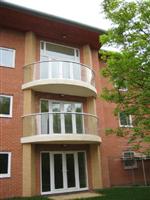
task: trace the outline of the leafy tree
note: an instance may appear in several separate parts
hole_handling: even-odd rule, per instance
[[[122,49],[118,52],[99,50],[102,57],[106,62],[106,67],[102,71],[102,75],[108,79],[112,83],[113,87],[111,88],[103,88],[103,91],[101,95],[102,98],[109,102],[115,103],[116,105],[114,112],[115,115],[123,111],[127,116],[131,114],[133,122],[132,121],[133,127],[131,128],[118,128],[114,130],[108,128],[107,131],[109,133],[116,133],[116,135],[127,137],[129,142],[133,147],[138,149],[142,146],[147,146],[147,150],[150,150],[150,0],[129,1],[121,0],[103,0],[103,9],[107,19],[111,20],[112,24],[111,28],[109,29],[107,33],[100,37],[100,42],[104,45],[111,46]],[[121,90],[126,87],[126,91]]]

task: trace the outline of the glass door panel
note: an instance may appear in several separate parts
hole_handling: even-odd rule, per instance
[[[41,161],[42,177],[42,192],[46,192],[51,190],[50,177],[50,154],[48,153],[42,153],[41,156]]]
[[[82,114],[76,114],[76,132],[79,134],[83,133],[83,118]],[[80,113],[82,113],[82,104],[80,103],[75,103],[75,112]]]
[[[67,186],[68,188],[75,187],[76,186],[75,177],[75,165],[74,158],[74,154],[66,154],[66,161],[67,175]]]
[[[86,166],[85,152],[54,152],[56,153],[50,152],[42,152],[41,155],[41,166],[42,190],[43,194],[45,192],[54,193],[58,191],[60,192],[75,191],[82,189],[87,187]]]
[[[73,133],[72,118],[72,114],[68,112],[72,112],[72,104],[70,103],[64,103],[64,112],[66,112],[68,113],[64,114],[65,128],[65,133]]]
[[[87,187],[86,176],[86,166],[85,157],[85,153],[83,152],[78,152],[78,162],[79,176],[79,184],[80,188],[83,188]]]
[[[49,125],[50,125],[49,120],[49,116],[48,112],[49,112],[48,104],[48,100],[41,100],[41,114],[42,112],[41,117],[41,134],[48,134],[50,129],[48,128],[50,128]]]
[[[57,133],[58,134],[59,133],[60,135],[61,131],[61,114],[59,113],[53,113],[53,133]],[[60,103],[54,102],[52,104],[52,112],[60,112]]]
[[[54,154],[54,183],[55,189],[59,189],[64,187],[63,184],[64,180],[63,182],[63,165],[62,158],[62,154]]]

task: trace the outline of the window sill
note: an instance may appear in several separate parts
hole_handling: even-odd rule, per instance
[[[133,125],[121,125],[118,127],[125,128],[133,128]]]
[[[120,88],[119,91],[123,92],[127,92],[129,90],[126,88]]]
[[[13,69],[16,67],[14,66],[10,66],[0,65],[0,67],[4,68],[8,68]]]
[[[0,179],[3,178],[10,178],[11,177],[10,174],[6,174],[4,175],[0,175]]]
[[[6,115],[0,114],[0,118],[12,118],[12,115]]]

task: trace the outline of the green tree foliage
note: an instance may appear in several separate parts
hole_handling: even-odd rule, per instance
[[[111,82],[114,87],[110,88],[103,88],[102,98],[109,102],[115,103],[116,107],[113,114],[117,115],[119,112],[124,111],[127,115],[131,115],[133,120],[133,127],[129,129],[130,128],[118,128],[114,130],[108,128],[107,132],[114,133],[118,135],[127,137],[129,142],[137,149],[146,144],[149,150],[150,142],[150,0],[129,1],[121,0],[104,0],[103,7],[106,17],[107,18],[112,21],[112,26],[108,32],[104,35],[100,37],[100,42],[104,45],[116,47],[121,47],[121,52],[102,51],[101,49],[100,53],[102,57],[106,62],[106,67],[102,71],[102,75],[107,78]],[[122,91],[122,88],[127,88],[127,91]]]

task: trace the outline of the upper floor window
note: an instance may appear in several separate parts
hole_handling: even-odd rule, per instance
[[[128,115],[124,112],[120,112],[119,115],[119,123],[120,127],[132,127],[132,119],[131,115]]]
[[[41,120],[41,133],[46,134],[71,134],[75,133],[80,134],[84,133],[84,121],[82,113],[83,109],[83,107],[82,103],[76,102],[72,102],[54,101],[41,99],[41,113],[42,111]]]
[[[2,95],[0,95],[0,117],[12,117],[12,96]]]
[[[56,78],[81,80],[81,66],[82,65],[78,64],[79,60],[79,49],[57,44],[41,41],[40,56],[40,60],[43,61],[53,60],[53,62],[42,62],[40,65],[40,77],[41,79],[52,78]]]
[[[52,43],[41,41],[41,60],[54,59],[66,60],[71,61],[75,61],[79,62],[79,49],[66,46]]]
[[[10,173],[11,169],[10,171],[11,165],[11,153],[9,152],[0,152],[0,178],[10,177]]]
[[[14,68],[15,66],[15,50],[13,49],[8,48],[0,47],[0,65],[6,67],[10,67]]]

